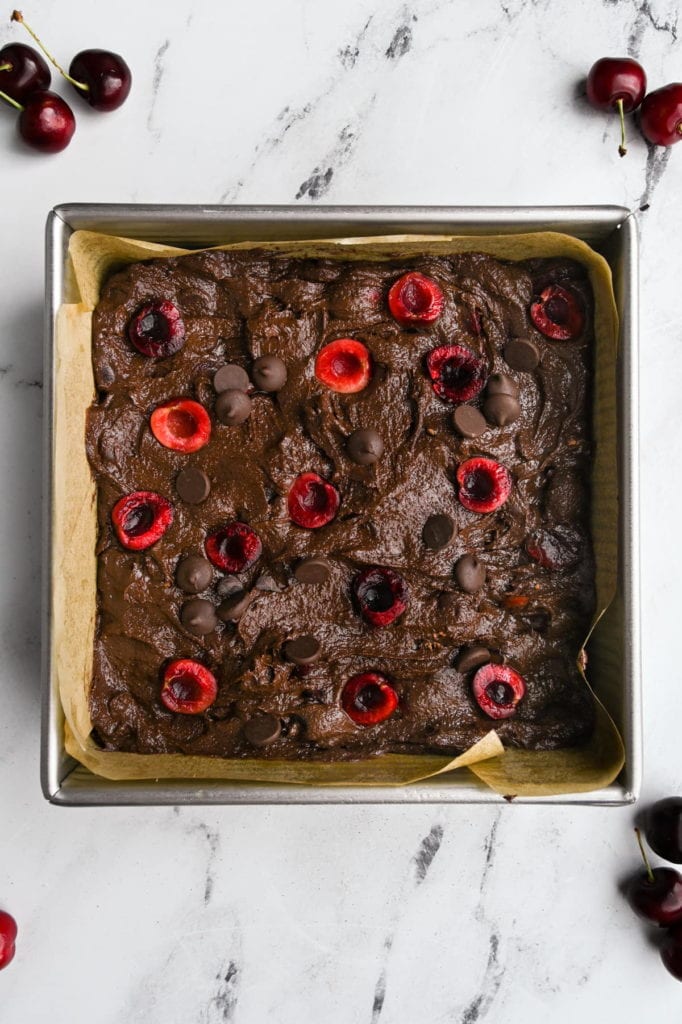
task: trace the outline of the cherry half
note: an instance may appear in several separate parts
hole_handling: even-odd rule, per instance
[[[627,898],[634,911],[641,917],[662,926],[667,926],[682,921],[682,875],[673,868],[663,867],[651,868],[643,846],[640,829],[635,830],[645,868],[632,878],[627,887]]]
[[[176,306],[168,300],[145,303],[138,309],[128,322],[127,332],[130,342],[142,355],[155,358],[165,358],[175,354],[183,347],[185,340],[185,326],[180,313]]]
[[[15,945],[17,934],[17,927],[15,919],[8,913],[4,911],[0,911],[0,970],[8,966],[13,959],[15,954]]]
[[[21,137],[28,145],[44,154],[58,153],[67,147],[75,131],[75,118],[68,104],[57,94],[47,91],[31,93],[21,105],[8,95],[0,91],[0,97],[20,112],[18,123],[18,130]]]
[[[341,393],[356,393],[364,389],[369,383],[372,373],[372,362],[370,352],[364,344],[352,338],[341,338],[327,344],[319,351],[315,363],[315,375],[319,380],[333,391]]]
[[[200,663],[192,659],[178,659],[170,662],[165,669],[163,675],[163,683],[160,696],[162,702],[167,709],[176,713],[193,715],[203,713],[216,699],[218,688],[216,679],[212,672]]]
[[[190,453],[198,451],[208,443],[211,433],[211,421],[208,413],[201,403],[187,399],[177,398],[161,403],[152,413],[150,419],[150,428],[156,440],[165,447],[179,452]]]
[[[119,541],[124,548],[135,551],[145,550],[157,542],[164,534],[173,521],[173,510],[169,501],[164,497],[154,492],[138,491],[129,494],[119,499],[112,509],[111,518],[113,526]]]
[[[340,504],[340,496],[335,487],[316,473],[308,472],[298,476],[290,488],[287,501],[289,517],[296,525],[309,529],[316,529],[326,525],[334,519]]]
[[[457,470],[456,477],[459,487],[458,496],[460,502],[467,510],[483,514],[494,511],[506,502],[512,490],[512,478],[508,469],[496,461],[482,457],[474,457],[460,464]]]
[[[48,90],[51,83],[51,74],[48,66],[41,55],[31,47],[20,43],[12,43],[0,48],[0,89],[8,96],[18,102],[23,102],[32,92]]]
[[[444,303],[444,297],[442,291],[437,283],[423,274],[416,272],[409,272],[397,280],[390,289],[388,295],[389,310],[394,319],[403,326],[409,327],[432,323],[440,316]]]
[[[374,627],[384,627],[391,624],[406,610],[409,599],[409,591],[405,580],[392,569],[381,567],[371,567],[364,570],[353,580],[352,589],[359,609],[364,619]]]
[[[525,695],[526,687],[524,679],[515,671],[508,666],[489,663],[478,669],[473,679],[472,688],[474,697],[482,711],[492,719],[505,719],[511,717],[515,712],[519,703]]]
[[[437,347],[427,355],[427,368],[436,394],[446,401],[453,403],[463,403],[477,396],[484,387],[487,377],[486,363],[465,346],[455,344]]]
[[[647,80],[644,69],[636,60],[629,58],[602,58],[593,65],[588,75],[586,84],[587,98],[591,105],[601,110],[617,110],[620,118],[621,140],[619,147],[619,154],[624,157],[627,151],[626,146],[624,113],[633,111],[641,104],[645,96]]]
[[[657,802],[648,810],[645,823],[645,834],[648,842],[653,851],[666,860],[675,863],[682,863],[682,797],[671,797]]]
[[[387,719],[394,712],[398,705],[398,695],[386,677],[377,672],[366,672],[351,677],[344,686],[341,696],[341,702],[343,709],[356,724],[363,726],[375,725]]]
[[[550,285],[542,291],[539,297],[534,300],[530,307],[530,316],[537,329],[548,338],[555,340],[573,340],[583,331],[585,320],[584,310],[575,293],[557,285]]]
[[[664,965],[671,975],[682,982],[682,923],[669,928],[660,949],[660,955]]]
[[[262,543],[257,533],[247,524],[240,522],[233,522],[208,535],[205,542],[205,549],[207,556],[214,566],[224,571],[232,573],[244,571],[252,566],[262,554]]]
[[[641,132],[649,142],[657,145],[670,146],[682,141],[682,83],[671,83],[648,94],[643,101],[639,120]]]
[[[74,57],[67,73],[50,53],[30,26],[26,23],[21,12],[16,10],[12,13],[12,20],[20,22],[29,33],[48,59],[60,73],[84,98],[89,105],[95,109],[104,112],[113,111],[122,105],[129,94],[132,82],[131,71],[124,59],[119,55],[110,51],[95,49],[83,50]]]

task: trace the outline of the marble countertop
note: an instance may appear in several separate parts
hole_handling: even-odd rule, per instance
[[[676,0],[508,0],[320,3],[313,0],[252,0],[248,5],[194,0],[103,5],[36,0],[24,12],[64,62],[84,46],[106,46],[125,54],[136,76],[130,101],[116,114],[97,115],[76,102],[78,128],[70,149],[58,157],[35,157],[15,140],[12,112],[0,111],[2,218],[0,317],[0,601],[0,906],[14,913],[21,929],[16,960],[0,977],[1,1024],[134,1024],[455,1024],[672,1019],[682,1011],[682,987],[666,974],[643,928],[624,903],[617,886],[639,860],[631,831],[635,809],[536,806],[70,809],[48,806],[39,789],[40,466],[43,224],[49,208],[66,201],[216,203],[621,204],[635,211],[642,233],[641,465],[643,530],[643,634],[646,748],[644,802],[682,790],[676,654],[682,550],[677,541],[682,433],[679,429],[681,328],[679,318],[682,153],[648,149],[633,129],[628,158],[617,157],[617,121],[590,111],[578,97],[577,83],[598,56],[628,52],[643,60],[654,87],[679,76],[682,26]],[[2,25],[0,43],[20,37],[18,26]]]

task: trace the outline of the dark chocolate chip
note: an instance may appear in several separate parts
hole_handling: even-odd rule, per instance
[[[177,585],[184,593],[196,594],[205,590],[211,583],[213,576],[213,569],[208,560],[199,555],[188,555],[177,563],[175,576]]]
[[[216,416],[222,424],[230,426],[239,425],[248,419],[252,411],[252,402],[248,395],[241,390],[229,389],[219,394],[215,406]]]
[[[519,371],[530,372],[537,368],[540,360],[540,354],[537,345],[529,339],[516,338],[508,342],[504,349],[503,355],[505,360],[510,367]]]
[[[278,739],[281,733],[281,720],[274,715],[268,713],[257,715],[247,720],[243,726],[243,732],[245,737],[252,746],[259,747],[264,747],[270,745]]]
[[[287,368],[282,359],[274,355],[264,355],[254,361],[252,369],[252,378],[255,384],[260,390],[268,392],[277,392],[283,388],[287,380]]]
[[[331,575],[331,569],[327,560],[321,557],[312,557],[304,559],[298,563],[294,570],[294,576],[297,581],[304,584],[321,584],[327,582]]]
[[[484,414],[489,422],[497,426],[506,426],[515,422],[519,417],[521,413],[521,408],[517,399],[511,395],[507,394],[493,394],[486,398],[483,407]]]
[[[289,660],[299,665],[310,665],[316,662],[321,656],[321,646],[315,637],[310,635],[306,635],[287,641],[284,646],[284,653]]]
[[[346,444],[347,454],[352,461],[360,465],[370,465],[376,463],[383,453],[384,443],[377,431],[371,428],[355,430],[348,438]]]
[[[189,504],[201,504],[208,496],[211,489],[211,484],[207,475],[201,470],[196,467],[187,467],[179,472],[175,480],[175,487],[180,499]]]
[[[439,595],[437,600],[438,606],[440,610],[448,613],[455,612],[460,600],[460,596],[452,591],[442,591]]]
[[[517,398],[519,394],[519,387],[513,379],[504,373],[494,373],[490,375],[486,384],[486,395],[489,396],[501,394],[508,395]]]
[[[462,648],[454,662],[455,668],[462,673],[466,673],[491,661],[491,653],[486,647],[479,645],[474,645]]]
[[[459,405],[454,411],[452,415],[452,422],[454,427],[461,436],[468,438],[474,438],[479,436],[488,430],[488,425],[482,413],[476,408],[470,405]]]
[[[439,550],[447,546],[451,541],[455,533],[455,524],[453,520],[450,516],[443,514],[436,514],[429,517],[424,525],[422,532],[422,538],[426,547],[435,550]]]
[[[275,592],[279,592],[281,588],[279,584],[271,574],[264,574],[255,582],[255,589],[260,591],[273,593]]]
[[[216,591],[221,598],[224,598],[230,596],[234,593],[245,590],[242,583],[235,575],[229,575],[220,579],[216,587]]]
[[[251,602],[251,594],[244,590],[240,590],[235,592],[223,600],[218,607],[217,613],[220,619],[225,622],[235,622],[239,621],[246,611]]]
[[[210,601],[199,598],[194,598],[183,605],[179,616],[183,626],[191,633],[197,636],[203,636],[213,632],[217,624],[217,618],[214,606]]]
[[[228,390],[233,390],[246,391],[250,385],[249,377],[246,371],[241,367],[235,364],[226,364],[219,369],[214,376],[213,383],[216,392],[221,393]]]
[[[475,593],[484,585],[486,578],[486,568],[476,555],[467,553],[461,556],[455,564],[454,569],[455,578],[461,590],[467,593]]]

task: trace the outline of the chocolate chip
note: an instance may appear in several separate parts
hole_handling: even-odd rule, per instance
[[[183,626],[191,633],[197,636],[203,636],[213,632],[217,624],[217,618],[214,606],[210,601],[199,598],[194,598],[183,605],[179,616]]]
[[[225,622],[236,622],[240,620],[251,603],[251,596],[246,590],[239,590],[226,597],[218,607],[217,613],[219,618]]]
[[[230,389],[224,391],[218,396],[215,406],[216,416],[222,424],[230,426],[239,425],[248,419],[252,411],[252,400],[242,390]]]
[[[252,378],[255,384],[260,390],[268,392],[277,392],[283,388],[287,380],[287,368],[282,359],[274,355],[264,355],[254,361],[252,369]]]
[[[347,454],[352,461],[360,465],[370,465],[376,463],[382,455],[384,448],[383,440],[377,432],[371,428],[355,430],[348,438],[346,444]]]
[[[501,394],[509,395],[515,398],[519,396],[519,387],[513,379],[504,373],[492,373],[488,379],[486,386],[486,395],[489,396]]]
[[[443,514],[436,514],[429,517],[424,525],[422,532],[422,538],[426,547],[433,550],[439,550],[447,546],[451,541],[455,532],[455,524],[453,520],[450,516]]]
[[[442,591],[439,595],[437,600],[438,606],[440,610],[449,613],[455,611],[460,599],[459,595],[451,591]]]
[[[175,480],[175,487],[180,499],[189,504],[201,504],[208,496],[211,489],[211,484],[207,475],[201,470],[195,467],[188,467],[180,471]]]
[[[310,665],[317,661],[321,655],[321,646],[315,637],[311,635],[306,635],[287,641],[284,646],[284,653],[289,660],[299,665]]]
[[[214,376],[213,383],[216,392],[221,393],[228,390],[233,390],[246,391],[250,385],[249,377],[246,371],[241,367],[235,364],[226,364],[219,369]]]
[[[477,645],[462,648],[454,662],[455,667],[459,672],[466,673],[491,661],[491,653],[486,647]]]
[[[461,590],[467,593],[474,593],[482,588],[486,579],[486,568],[476,555],[470,554],[465,554],[458,559],[454,567],[454,572],[455,578]]]
[[[493,394],[486,398],[483,406],[483,410],[487,420],[494,425],[499,426],[506,426],[515,422],[519,417],[521,413],[521,408],[519,403],[516,398],[508,394]]]
[[[505,360],[510,367],[514,369],[526,372],[531,372],[538,366],[540,359],[539,349],[535,343],[529,339],[516,338],[508,342],[504,349],[503,355]]]
[[[281,732],[281,720],[273,714],[259,714],[247,720],[243,725],[243,732],[245,737],[252,746],[259,747],[264,747],[269,745],[276,741],[279,737]]]
[[[281,588],[279,584],[271,574],[264,574],[255,582],[255,589],[260,591],[273,593],[275,592],[279,592]]]
[[[327,582],[331,575],[331,569],[327,560],[321,557],[311,557],[302,560],[294,569],[294,576],[297,581],[304,584],[321,584]]]
[[[221,598],[224,598],[244,589],[242,582],[235,575],[229,575],[220,579],[216,587],[216,591]]]
[[[484,417],[480,411],[473,406],[467,405],[459,405],[454,411],[452,415],[452,422],[454,427],[461,436],[468,438],[474,438],[479,436],[488,430],[488,425]]]
[[[213,569],[208,560],[199,555],[188,555],[177,563],[175,576],[177,585],[184,593],[196,594],[205,590],[211,583],[213,576]]]

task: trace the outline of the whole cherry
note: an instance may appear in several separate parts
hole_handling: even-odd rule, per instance
[[[678,924],[668,930],[660,950],[661,959],[664,965],[671,975],[682,982],[682,924]]]
[[[20,43],[11,43],[0,49],[0,88],[8,96],[20,103],[33,92],[47,90],[51,83],[51,75],[48,65],[40,54],[31,47]]]
[[[14,957],[15,953],[15,944],[17,933],[17,927],[16,922],[10,914],[4,911],[0,911],[0,970],[8,966]]]
[[[621,157],[626,155],[624,113],[629,113],[641,104],[646,92],[646,75],[642,66],[633,58],[602,58],[593,65],[588,75],[586,86],[588,100],[592,106],[602,110],[617,110],[620,118],[621,132],[621,142],[618,150]]]
[[[670,146],[682,140],[682,83],[672,83],[649,93],[645,98],[640,113],[640,129],[647,140],[654,145]]]
[[[30,94],[21,105],[8,95],[0,91],[0,97],[20,112],[18,123],[18,130],[21,137],[28,145],[42,153],[49,154],[57,153],[65,149],[70,142],[76,127],[75,118],[69,105],[58,95],[49,91],[41,91]]]
[[[637,914],[647,920],[662,926],[668,926],[682,921],[682,875],[674,869],[666,867],[651,868],[642,843],[640,829],[635,829],[645,868],[632,878],[627,888],[627,897],[630,904]]]
[[[31,27],[25,21],[21,12],[16,10],[12,13],[12,20],[20,22],[32,37],[48,59],[64,78],[69,81],[91,107],[102,112],[113,111],[122,105],[129,94],[132,82],[131,71],[123,57],[113,52],[100,49],[90,49],[81,51],[73,58],[68,73],[64,70],[46,48]]]
[[[656,854],[673,863],[682,863],[682,797],[671,797],[657,802],[647,811],[645,826],[645,833],[648,843]]]

